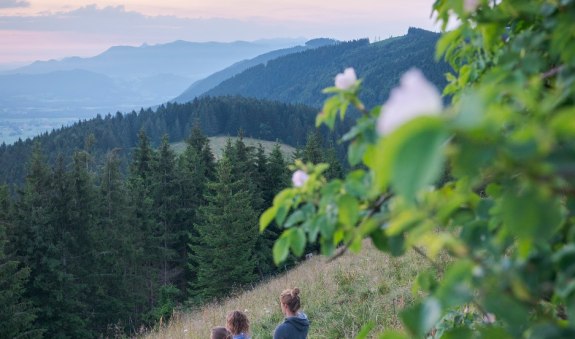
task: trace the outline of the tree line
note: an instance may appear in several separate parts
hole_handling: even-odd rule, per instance
[[[65,161],[72,161],[74,152],[80,149],[88,149],[96,166],[104,165],[109,150],[115,150],[117,155],[126,165],[138,143],[138,134],[141,129],[145,132],[153,146],[160,146],[163,135],[168,134],[170,142],[179,142],[189,136],[195,121],[199,121],[203,131],[207,136],[234,135],[241,129],[245,136],[265,140],[276,141],[296,147],[305,145],[308,130],[314,129],[317,109],[299,104],[288,104],[271,101],[228,96],[226,97],[203,97],[184,104],[168,103],[154,109],[150,108],[123,114],[119,112],[86,120],[40,135],[32,139],[20,140],[12,145],[0,144],[0,183],[19,184],[23,183],[26,171],[25,167],[29,160],[35,143],[39,143],[48,163],[55,164],[59,156],[63,156]],[[331,134],[325,129],[321,131],[324,140],[337,140],[336,135],[340,135],[350,123],[346,122],[336,134]],[[343,158],[343,148],[338,146],[338,155]],[[128,170],[123,166],[122,171]]]
[[[220,159],[215,159],[206,136],[197,122],[190,132],[185,151],[177,156],[171,148],[166,134],[156,149],[145,131],[138,132],[138,142],[131,155],[126,176],[121,171],[122,161],[115,150],[108,152],[103,166],[96,166],[88,147],[75,152],[69,162],[62,155],[52,164],[48,163],[39,143],[35,143],[23,185],[12,195],[6,185],[0,187],[0,278],[1,288],[0,333],[7,336],[63,338],[113,336],[138,333],[142,327],[152,326],[160,319],[167,320],[175,308],[199,305],[227,295],[235,290],[256,282],[279,271],[272,261],[272,246],[279,233],[274,225],[261,235],[258,230],[258,216],[271,202],[275,194],[290,184],[289,160],[280,152],[279,143],[268,155],[261,147],[249,147],[243,141],[242,134],[234,141],[229,140]],[[342,170],[333,147],[323,142],[321,134],[309,133],[304,144],[294,156],[307,161],[331,162],[331,176],[341,178]]]

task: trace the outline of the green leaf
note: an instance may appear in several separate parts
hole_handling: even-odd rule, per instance
[[[493,327],[489,326],[491,327],[484,327],[480,329],[479,330],[480,336],[481,334],[480,338],[485,339],[510,339],[515,338],[507,332],[504,328],[498,327]],[[532,338],[537,338],[537,336],[532,336]]]
[[[287,219],[285,223],[284,227],[288,228],[300,223],[306,219],[306,217],[303,211],[301,210],[297,210],[291,214]]]
[[[449,330],[440,337],[443,339],[464,339],[473,338],[474,333],[471,329],[467,328],[454,328],[456,329],[451,329]]]
[[[369,333],[372,331],[375,326],[376,325],[372,322],[369,322],[362,327],[360,331],[356,336],[355,339],[365,339],[367,338]]]
[[[394,236],[404,234],[402,233],[411,229],[419,223],[421,219],[419,215],[410,210],[406,210],[401,213],[393,218],[387,225],[385,229],[387,236]]]
[[[310,243],[314,243],[317,239],[317,235],[319,234],[320,229],[320,225],[324,224],[326,219],[325,216],[321,215],[317,215],[305,222],[302,226],[308,232],[308,236]]]
[[[423,338],[441,318],[441,307],[439,302],[433,298],[429,298],[420,303],[418,303],[408,309],[401,312],[400,316],[408,330],[415,336],[419,338]]]
[[[299,257],[299,256],[303,255],[303,253],[305,249],[306,243],[306,239],[305,232],[300,228],[296,228],[294,232],[291,233],[290,238],[290,246],[294,254]]]
[[[399,234],[399,235],[389,237],[388,240],[388,245],[390,252],[393,256],[400,256],[404,254],[405,252],[405,239],[403,234]]]
[[[356,165],[361,161],[366,150],[368,146],[368,144],[359,140],[354,140],[349,144],[348,151],[348,160],[351,166],[355,166]]]
[[[277,212],[277,210],[276,206],[269,207],[260,217],[259,223],[260,227],[260,232],[263,232],[267,227],[273,220],[274,219]]]
[[[516,336],[519,336],[520,330],[525,324],[529,323],[529,312],[521,303],[496,289],[487,290],[487,295],[485,299],[485,307],[487,311],[495,314],[497,320],[504,320],[511,328],[515,329],[516,333],[511,333]]]
[[[420,272],[417,276],[416,280],[412,287],[412,295],[417,296],[420,291],[426,293],[430,293],[434,292],[438,285],[436,278],[437,274],[436,274],[435,270],[425,270],[427,271]]]
[[[291,206],[291,201],[295,195],[296,194],[294,190],[290,188],[283,190],[274,197],[273,204],[277,206],[286,204],[290,206]]]
[[[287,236],[283,236],[288,232],[284,232],[280,238],[276,240],[272,249],[274,262],[277,266],[278,265],[286,259],[289,253],[290,241],[290,240]]]
[[[289,206],[284,205],[280,205],[279,207],[278,205],[277,211],[275,217],[276,223],[281,226],[284,222],[289,212]]]
[[[407,339],[410,338],[406,335],[398,331],[394,330],[385,330],[379,337],[379,339]]]
[[[575,137],[575,108],[571,107],[564,110],[555,115],[551,121],[550,125],[558,135],[567,138],[571,138]]]
[[[337,115],[338,110],[342,104],[339,96],[332,96],[324,102],[322,110],[316,117],[316,127],[319,127],[323,122],[331,129],[333,129]]]
[[[368,184],[366,179],[366,175],[365,171],[361,170],[356,170],[348,174],[344,183],[344,187],[347,193],[351,194],[353,196],[362,199],[368,192]]]
[[[359,218],[359,204],[356,198],[348,194],[344,194],[338,198],[337,203],[339,215],[339,220],[342,224],[351,226],[356,224],[356,223]]]
[[[398,256],[402,255],[405,251],[405,242],[403,234],[388,237],[383,229],[379,229],[374,231],[370,235],[373,243],[378,250],[389,253],[394,256]]]
[[[461,36],[461,31],[457,29],[442,33],[441,37],[437,43],[435,51],[435,59],[440,60],[442,56],[444,56],[448,48],[453,45],[456,40]]]
[[[447,134],[444,128],[442,120],[435,117],[420,117],[406,124],[390,135],[389,138],[393,138],[397,139],[394,145],[396,148],[393,153],[394,157],[392,161],[391,181],[393,186],[398,193],[406,197],[408,201],[413,201],[417,192],[422,188],[436,181],[441,173],[444,158],[443,149],[447,138]]]
[[[370,235],[372,242],[377,249],[381,251],[385,252],[389,251],[388,240],[383,230],[379,229],[372,232]]]
[[[444,308],[452,308],[468,302],[473,298],[473,292],[471,286],[472,273],[474,265],[472,262],[465,260],[460,260],[451,265],[445,273],[440,285],[435,294]]]
[[[514,235],[525,240],[542,241],[548,240],[556,231],[563,221],[564,217],[560,200],[551,196],[542,190],[536,187],[529,187],[516,193],[515,190],[507,190],[499,200],[497,210],[501,215],[507,229]]]
[[[452,169],[455,176],[459,178],[467,177],[478,180],[480,179],[479,175],[481,170],[491,163],[495,157],[496,151],[495,145],[483,144],[464,139],[459,141],[454,149],[454,153],[452,157]]]

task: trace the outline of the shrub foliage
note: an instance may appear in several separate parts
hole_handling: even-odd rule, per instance
[[[407,333],[384,333],[383,337],[402,337],[407,334],[420,337],[551,338],[575,337],[575,130],[575,1],[569,0],[475,0],[437,0],[432,8],[444,30],[453,19],[458,19],[458,27],[444,33],[437,45],[437,57],[444,57],[454,68],[443,94],[452,96],[452,103],[439,114],[417,116],[382,136],[375,130],[382,108],[365,109],[360,98],[361,79],[349,88],[329,88],[324,91],[331,94],[316,122],[330,126],[351,104],[365,113],[342,139],[349,141],[348,160],[356,168],[343,179],[327,180],[324,175],[327,165],[297,162],[296,167],[309,175],[303,185],[284,190],[275,197],[273,204],[259,219],[262,230],[274,220],[285,229],[273,248],[276,262],[284,260],[290,251],[301,256],[307,242],[320,241],[322,253],[336,256],[344,250],[360,251],[363,238],[369,237],[380,250],[399,257],[413,249],[436,264],[438,254],[447,252],[452,258],[446,268],[437,264],[435,269],[419,273],[415,288],[424,296],[401,315]]]

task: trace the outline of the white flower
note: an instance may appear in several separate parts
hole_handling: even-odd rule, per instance
[[[393,89],[386,103],[384,104],[377,122],[377,130],[380,135],[387,135],[403,124],[421,115],[436,115],[440,113],[443,108],[441,96],[436,87],[427,80],[420,70],[414,68],[403,74],[400,80],[400,86]]]
[[[336,87],[342,90],[346,90],[350,88],[357,80],[356,74],[353,68],[346,68],[343,73],[340,73],[336,75],[335,80],[335,87]]]
[[[491,313],[488,313],[484,315],[483,318],[484,323],[491,324],[495,323],[496,319],[496,317],[495,315]]]
[[[466,13],[470,13],[475,11],[479,5],[479,0],[464,0],[463,3],[464,10]]]
[[[303,186],[308,179],[309,177],[307,173],[301,170],[298,170],[294,172],[292,176],[292,182],[295,187],[299,187]]]

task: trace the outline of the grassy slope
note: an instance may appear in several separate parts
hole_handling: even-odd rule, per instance
[[[210,146],[216,158],[220,158],[228,139],[231,139],[232,143],[237,139],[237,137],[219,136],[214,137],[209,137]],[[266,154],[269,154],[272,150],[276,143],[274,142],[256,139],[248,138],[243,138],[244,142],[247,146],[251,146],[257,148],[258,144],[262,144]],[[280,149],[284,157],[288,162],[291,161],[292,156],[295,150],[295,148],[285,144],[280,144]],[[178,154],[184,153],[186,146],[186,141],[181,142],[173,143],[171,148]]]
[[[211,327],[225,324],[226,314],[235,309],[245,311],[250,319],[253,339],[271,338],[274,329],[283,319],[278,304],[279,293],[285,288],[299,287],[301,291],[303,310],[311,320],[309,338],[353,338],[359,331],[362,325],[370,321],[378,324],[373,334],[392,328],[397,329],[401,328],[398,312],[413,300],[411,285],[417,273],[429,265],[412,251],[400,258],[393,258],[374,249],[370,242],[366,241],[362,251],[359,255],[347,254],[332,263],[327,263],[325,257],[316,256],[282,275],[219,303],[207,305],[200,309],[176,315],[169,325],[148,335],[147,339],[164,338],[208,338]]]

